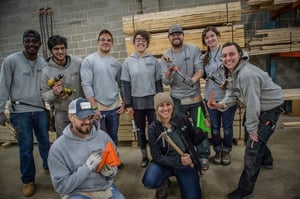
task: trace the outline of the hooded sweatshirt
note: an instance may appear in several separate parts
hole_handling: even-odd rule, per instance
[[[279,106],[284,102],[283,97],[282,90],[280,86],[274,83],[268,73],[264,71],[256,66],[248,62],[249,58],[247,53],[243,51],[243,55],[238,65],[233,72],[229,74],[227,88],[225,97],[222,99],[221,103],[224,103],[228,106],[232,106],[239,100],[246,105],[246,117],[245,126],[248,132],[251,133],[256,132],[258,128],[260,112],[263,111],[267,111]]]
[[[113,180],[112,178],[104,176],[91,170],[87,167],[86,162],[89,156],[92,152],[100,149],[103,151],[109,141],[113,142],[107,133],[101,130],[97,130],[93,127],[88,138],[80,138],[74,135],[70,129],[72,124],[70,124],[63,130],[63,135],[58,138],[53,144],[50,149],[48,159],[48,163],[50,171],[52,183],[55,191],[59,193],[63,196],[64,195],[82,191],[96,191],[105,190],[112,186]]]
[[[49,104],[53,104],[55,109],[63,111],[67,111],[69,103],[73,100],[79,97],[83,97],[83,91],[81,85],[80,73],[81,59],[72,55],[67,56],[66,66],[61,66],[57,64],[51,59],[49,61],[48,66],[43,69],[41,79],[41,93],[43,100],[49,103]],[[63,89],[64,88],[76,89],[74,90],[76,91],[66,98],[62,99],[59,95],[55,97],[51,87],[47,84],[48,80],[58,76],[61,74],[65,75],[61,80]]]

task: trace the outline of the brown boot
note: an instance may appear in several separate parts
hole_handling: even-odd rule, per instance
[[[23,193],[23,194],[25,197],[29,197],[33,195],[35,192],[35,185],[32,181],[31,183],[25,184],[24,184],[22,189]]]
[[[156,191],[156,199],[167,199],[168,193],[168,188],[170,187],[171,183],[171,181],[167,178],[166,178],[161,185]]]

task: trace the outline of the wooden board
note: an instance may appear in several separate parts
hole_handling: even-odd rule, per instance
[[[231,2],[233,3],[218,4],[188,8],[166,11],[157,12],[138,15],[131,16],[127,16],[122,18],[123,30],[124,34],[129,35],[133,35],[136,30],[144,29],[152,33],[163,32],[167,32],[169,26],[176,23],[181,25],[185,30],[189,29],[193,29],[203,27],[210,25],[218,25],[223,24],[234,23],[241,20],[241,6],[240,2]]]

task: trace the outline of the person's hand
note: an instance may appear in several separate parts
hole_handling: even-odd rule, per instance
[[[189,154],[185,153],[182,157],[181,155],[181,163],[184,165],[190,165],[192,162],[192,160]]]
[[[186,78],[184,81],[185,84],[191,87],[193,87],[194,83],[194,81],[190,78]]]
[[[259,137],[257,133],[258,132],[249,132],[249,136],[252,141],[257,142],[259,141]]]
[[[86,162],[87,167],[92,171],[94,171],[102,160],[102,150],[96,150],[98,151],[93,151],[88,158]]]
[[[53,86],[52,89],[53,94],[56,96],[60,95],[60,94],[63,90],[62,84],[61,81],[56,82]]]
[[[5,122],[8,122],[8,120],[5,114],[4,113],[0,113],[0,125],[5,126]]]
[[[112,176],[116,175],[117,171],[117,167],[113,167],[107,164],[105,165],[104,165],[100,172],[103,176],[108,177],[114,177]]]

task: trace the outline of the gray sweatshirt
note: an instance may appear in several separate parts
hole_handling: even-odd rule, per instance
[[[282,104],[284,100],[281,87],[273,82],[269,74],[256,66],[248,62],[249,57],[247,53],[243,51],[243,55],[236,69],[229,75],[228,79],[228,83],[225,97],[220,101],[228,106],[232,106],[239,100],[246,105],[246,120],[245,124],[246,128],[249,133],[254,132],[258,129],[259,120],[260,112],[270,110]]]
[[[100,149],[103,151],[109,141],[113,142],[107,133],[101,130],[97,130],[93,127],[88,138],[83,139],[76,136],[70,131],[70,123],[63,132],[63,135],[58,138],[52,145],[50,149],[48,159],[48,163],[51,175],[52,184],[56,192],[60,193],[62,196],[64,195],[82,191],[96,191],[105,190],[111,186],[113,182],[113,179],[109,177],[106,177],[89,169],[86,164],[86,161],[92,152]]]
[[[57,65],[51,58],[49,61],[48,66],[43,69],[41,79],[41,93],[44,100],[50,104],[53,104],[55,109],[63,111],[67,111],[69,103],[74,99],[79,97],[83,97],[83,91],[81,85],[80,73],[81,59],[71,55],[67,55],[67,62],[64,67]],[[60,96],[55,96],[51,87],[47,84],[48,80],[58,76],[59,74],[63,74],[65,76],[61,80],[63,88],[69,88],[77,91],[63,100]]]
[[[42,108],[37,108],[40,107],[45,107],[40,93],[40,81],[42,70],[46,65],[45,59],[39,56],[35,61],[31,62],[24,57],[23,51],[19,51],[10,55],[3,61],[0,72],[0,112],[4,112],[6,101],[8,100],[21,102],[29,104],[34,106],[32,106],[22,104],[18,105],[14,105],[15,110],[14,111],[10,105],[9,110],[12,113],[32,112],[45,110]],[[31,72],[34,71],[34,73]]]
[[[195,46],[187,44],[184,44],[182,50],[178,52],[173,52],[171,48],[167,51],[165,55],[173,61],[173,63],[177,66],[180,71],[186,78],[192,78],[196,71],[203,71],[203,67],[200,63],[201,52],[199,48]],[[161,63],[162,82],[166,85],[170,85],[171,96],[176,97],[174,98],[181,99],[191,97],[195,97],[200,95],[200,84],[199,80],[195,83],[193,87],[191,87],[183,83],[182,79],[176,72],[172,72],[172,77],[169,79],[165,77],[166,70],[169,70],[168,66],[166,62],[162,60]]]
[[[120,81],[121,69],[121,65],[118,60],[111,56],[101,56],[97,51],[88,56],[84,59],[81,65],[81,70],[80,72],[82,80],[82,87],[86,98],[95,97],[96,101],[106,106],[110,106],[118,99],[121,85]]]

